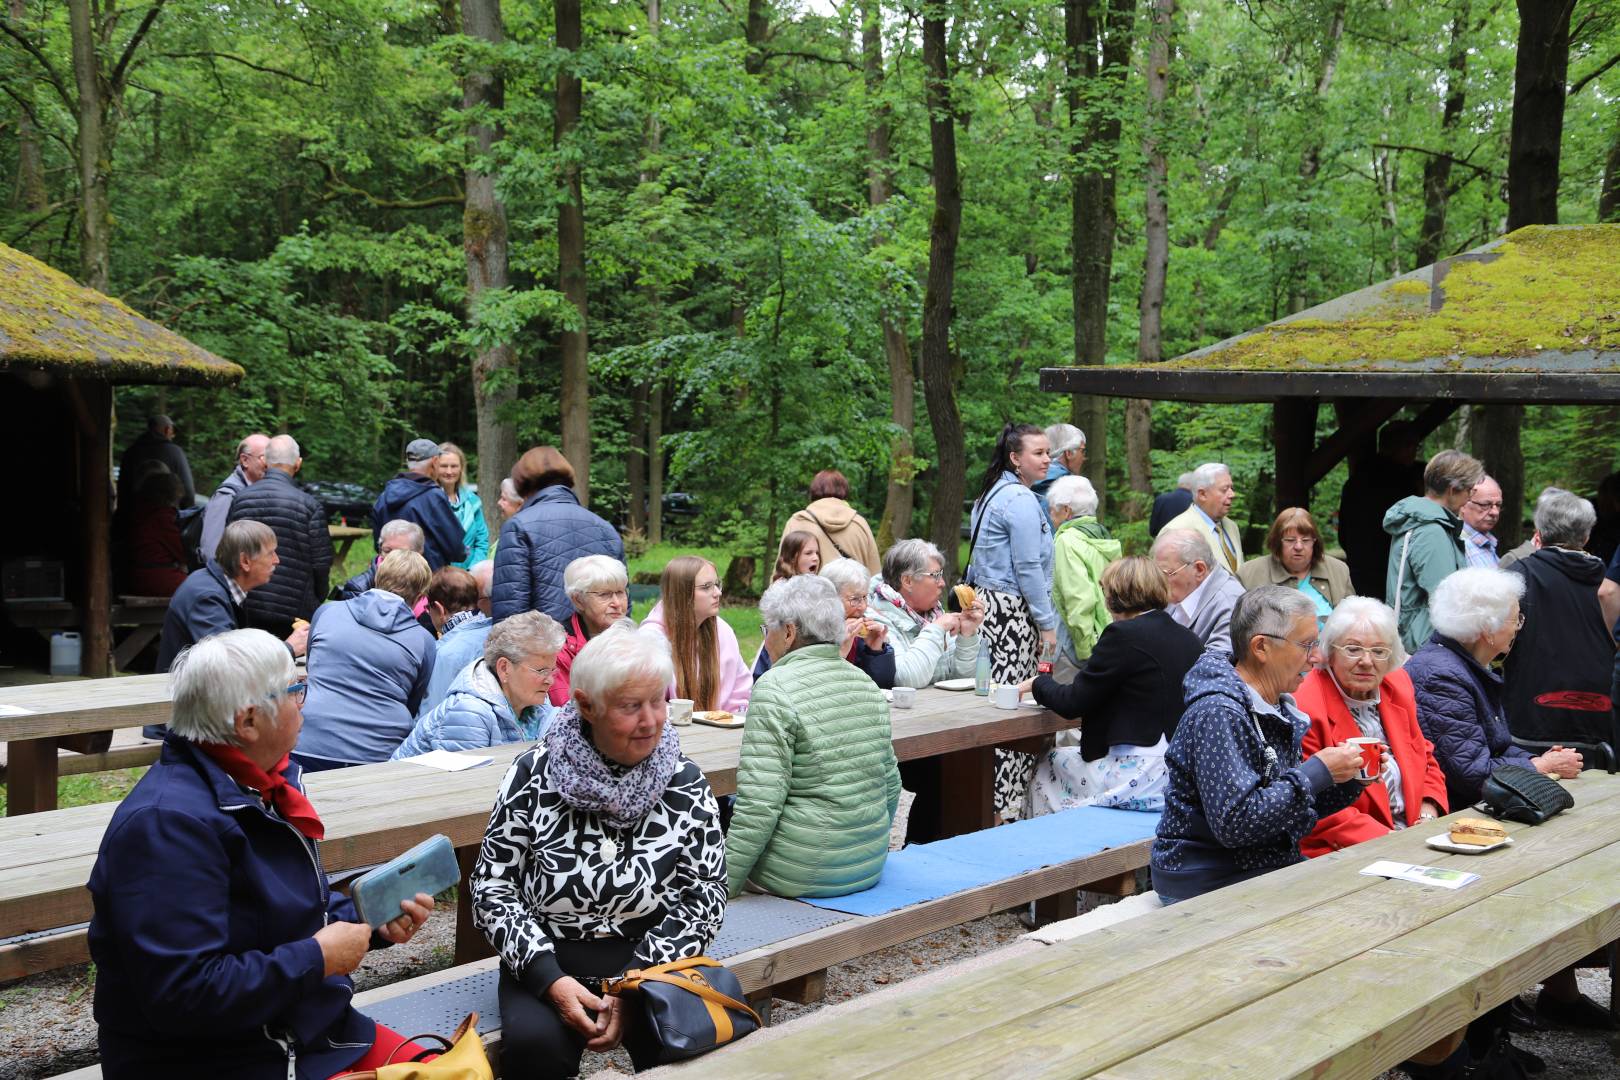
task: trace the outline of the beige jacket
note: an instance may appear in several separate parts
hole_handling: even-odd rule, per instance
[[[1198,533],[1210,544],[1215,565],[1222,566],[1235,575],[1239,573],[1243,562],[1242,542],[1239,529],[1229,515],[1214,527],[1196,505],[1192,505],[1167,523],[1160,532],[1176,529],[1187,529]],[[1222,542],[1222,533],[1235,554],[1235,560]]]
[[[1335,607],[1345,598],[1354,594],[1348,566],[1340,559],[1324,554],[1322,561],[1312,569],[1310,576],[1312,586]],[[1244,563],[1237,576],[1247,590],[1261,585],[1272,584],[1294,587],[1296,580],[1278,559],[1268,554]]]
[[[816,536],[823,565],[841,557],[853,558],[863,563],[872,575],[880,572],[880,553],[869,524],[845,500],[824,497],[789,517],[783,532],[783,538],[791,531],[804,531]]]

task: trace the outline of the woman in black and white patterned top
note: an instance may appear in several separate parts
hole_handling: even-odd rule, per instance
[[[721,925],[727,896],[723,840],[714,796],[699,767],[681,754],[673,727],[666,725],[665,689],[673,676],[668,650],[659,637],[617,627],[592,638],[575,658],[571,674],[572,702],[555,718],[540,742],[514,762],[503,781],[471,880],[473,918],[502,959],[499,993],[503,1023],[503,1072],[514,1077],[574,1077],[583,1051],[605,1052],[623,1042],[638,1069],[656,1062],[634,1002],[601,993],[600,980],[638,968],[702,954]]]

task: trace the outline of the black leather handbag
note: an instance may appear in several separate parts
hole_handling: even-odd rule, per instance
[[[634,992],[640,995],[648,1027],[658,1046],[658,1060],[661,1065],[694,1058],[750,1034],[761,1026],[760,1016],[746,1003],[739,979],[717,961],[704,955],[628,972],[604,983],[606,993]]]
[[[1536,826],[1574,805],[1574,799],[1564,786],[1554,779],[1526,767],[1515,765],[1498,766],[1485,782],[1481,799],[1476,808],[1500,820],[1508,820]]]

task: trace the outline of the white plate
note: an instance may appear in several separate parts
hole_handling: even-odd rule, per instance
[[[1512,844],[1513,840],[1511,836],[1505,838],[1497,843],[1485,846],[1471,845],[1453,843],[1449,838],[1449,832],[1427,838],[1426,842],[1428,846],[1434,849],[1453,853],[1473,855],[1486,853]]]
[[[933,683],[934,688],[949,691],[967,691],[975,689],[975,679],[970,677],[943,680]]]

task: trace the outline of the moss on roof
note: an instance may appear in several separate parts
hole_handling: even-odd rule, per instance
[[[1526,227],[1476,250],[1415,271],[1171,361],[1165,368],[1234,371],[1398,371],[1404,369],[1620,373],[1620,225]]]
[[[0,372],[42,370],[73,377],[97,378],[120,383],[162,383],[196,385],[222,385],[238,382],[245,375],[241,366],[211,354],[162,326],[139,315],[120,302],[74,282],[70,277],[19,251],[0,244]]]

